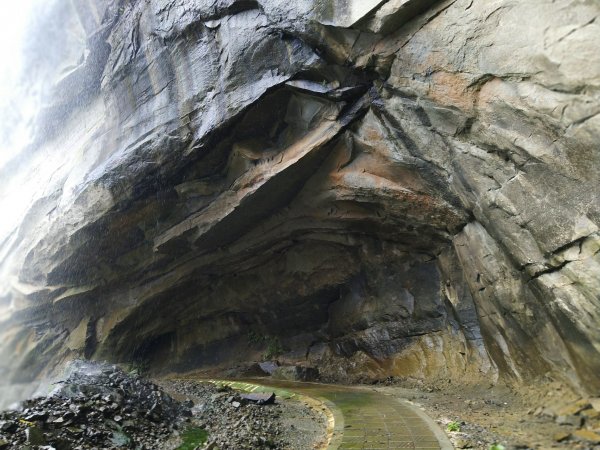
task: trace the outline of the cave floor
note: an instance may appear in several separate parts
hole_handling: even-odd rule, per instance
[[[250,379],[242,381],[217,381],[238,389],[253,391],[274,388],[279,396],[291,396],[298,395],[319,401],[327,407],[330,418],[330,440],[328,449],[400,449],[404,448],[426,450],[448,450],[453,448],[445,433],[426,414],[406,401],[395,396],[364,387],[330,385],[314,383],[302,383],[267,379]]]
[[[402,448],[448,450],[454,448],[523,450],[528,449],[545,450],[552,449],[600,450],[600,398],[582,398],[561,382],[542,379],[525,387],[491,382],[471,385],[457,384],[448,379],[426,384],[420,381],[386,380],[377,384],[348,386],[335,384],[303,383],[262,378],[216,380],[192,373],[184,375],[162,377],[158,382],[176,379],[223,384],[242,391],[259,392],[275,392],[280,400],[287,398],[304,402],[319,414],[312,414],[311,427],[305,428],[301,416],[311,416],[304,407],[284,411],[282,430],[295,427],[303,437],[299,440],[292,440],[295,449],[398,449]],[[454,421],[459,430],[441,431]],[[327,433],[323,433],[327,423]]]
[[[212,380],[244,391],[275,391],[279,397],[296,397],[301,400],[314,400],[312,407],[322,410],[328,417],[329,444],[326,449],[437,449],[469,448],[477,450],[487,450],[491,448],[522,449],[581,449],[598,448],[567,438],[578,428],[559,426],[554,419],[535,412],[548,409],[557,410],[580,399],[561,383],[546,383],[521,389],[502,384],[460,385],[445,383],[423,384],[397,383],[370,385],[342,385],[286,381],[269,378],[248,378],[241,380]],[[452,421],[460,427],[458,431],[444,431]]]
[[[581,401],[581,397],[573,393],[561,382],[541,382],[521,387],[499,383],[464,385],[440,382],[427,384],[393,383],[387,386],[379,385],[370,387],[381,394],[406,399],[436,421],[440,428],[447,429],[448,424],[454,422],[459,425],[459,430],[446,432],[455,448],[470,448],[476,450],[486,450],[494,448],[493,444],[500,444],[508,450],[519,449],[537,449],[541,450],[556,449],[595,449],[600,447],[584,441],[579,441],[574,437],[579,427],[565,424],[559,425],[555,419],[556,413]]]

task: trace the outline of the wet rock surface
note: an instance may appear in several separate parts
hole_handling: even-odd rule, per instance
[[[0,413],[0,433],[8,448],[21,449],[90,449],[131,448],[142,449],[175,448],[171,445],[179,430],[183,429],[191,416],[190,408],[176,401],[155,384],[137,376],[127,374],[115,366],[78,362],[68,367],[72,373],[47,396],[24,401],[18,409]]]
[[[31,60],[24,91],[40,93],[40,110],[31,144],[0,168],[0,190],[5,214],[0,226],[0,381],[12,385],[44,378],[73,356],[139,363],[158,373],[280,359],[282,366],[318,367],[322,379],[343,381],[408,376],[422,379],[529,382],[547,372],[586,395],[600,395],[599,269],[600,265],[600,152],[599,3],[579,0],[486,1],[256,0],[93,0],[86,2],[59,2],[45,10],[44,23],[62,24],[50,40],[46,26],[30,37],[43,45]],[[0,386],[3,401],[19,390]]]

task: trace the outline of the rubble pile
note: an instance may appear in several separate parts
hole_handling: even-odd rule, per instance
[[[190,420],[191,412],[189,408],[176,401],[156,385],[136,375],[127,374],[118,367],[78,361],[69,368],[70,373],[47,397],[37,397],[23,402],[19,408],[0,413],[0,449],[15,448],[48,449],[65,450],[70,449],[117,448],[160,449],[182,427],[184,422]]]
[[[224,386],[217,386],[207,383],[199,383],[189,380],[174,380],[162,385],[168,389],[193,398],[196,404],[193,409],[194,420],[198,426],[208,431],[210,437],[207,446],[214,446],[222,450],[263,449],[275,449],[292,448],[281,420],[284,414],[284,408],[282,404],[275,402],[275,395],[255,396],[243,394]]]

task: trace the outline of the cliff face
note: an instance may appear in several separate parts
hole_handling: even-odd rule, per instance
[[[0,238],[0,298],[5,310],[0,328],[0,357],[4,379],[32,380],[74,356],[122,361],[141,361],[156,369],[179,370],[260,360],[265,349],[280,360],[318,366],[323,376],[334,379],[396,375],[474,381],[502,376],[522,382],[547,372],[584,391],[600,393],[600,241],[598,230],[600,219],[600,52],[600,7],[595,1],[531,1],[303,0],[132,1],[108,3],[99,1],[63,7],[64,36],[86,35],[79,50],[52,56],[48,68],[75,64],[45,91],[45,106],[36,119],[36,140],[1,171],[0,186],[4,200],[13,199]]]

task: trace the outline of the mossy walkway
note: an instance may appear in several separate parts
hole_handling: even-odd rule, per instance
[[[453,447],[443,431],[424,413],[406,401],[362,387],[350,387],[312,383],[300,383],[267,379],[252,379],[243,381],[229,381],[219,380],[214,382],[230,385],[235,388],[250,391],[273,390],[280,396],[291,398],[297,397],[301,400],[313,402],[313,406],[323,408],[329,419],[327,450],[346,449],[408,449],[431,450],[451,450]]]

